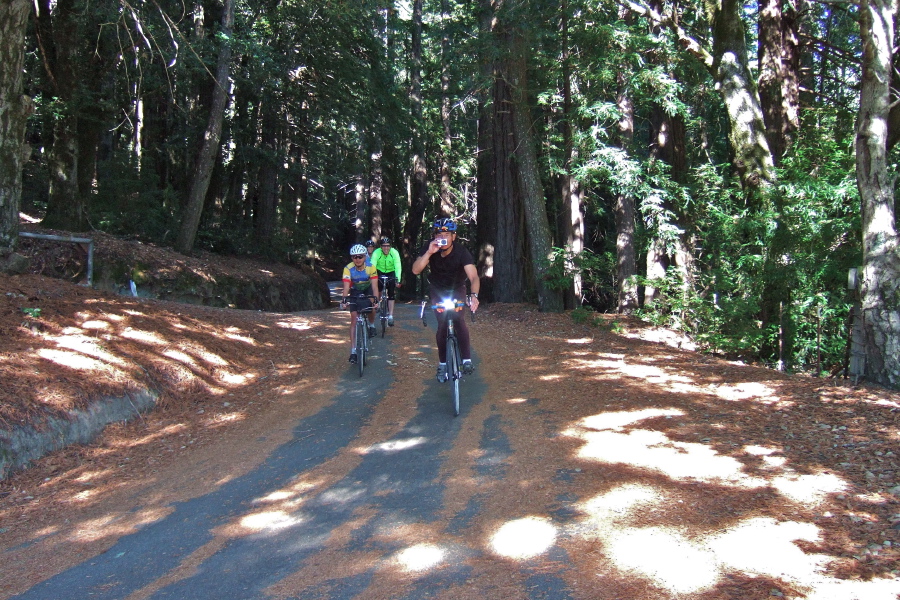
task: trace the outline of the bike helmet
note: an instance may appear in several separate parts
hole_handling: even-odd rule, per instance
[[[365,243],[365,247],[370,247],[375,245],[374,241],[371,240],[367,240]]]
[[[380,244],[383,245],[391,245],[391,241],[390,238],[386,237],[382,237],[380,241]]]
[[[456,232],[457,226],[455,222],[448,218],[441,218],[436,220],[433,224],[433,229],[436,231],[441,231]]]
[[[367,251],[365,247],[359,244],[354,244],[350,249],[349,253],[351,256],[358,255],[367,255]]]

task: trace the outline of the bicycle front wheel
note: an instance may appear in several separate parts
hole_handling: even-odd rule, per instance
[[[447,364],[448,374],[452,384],[453,404],[454,416],[458,416],[460,411],[460,398],[459,383],[461,374],[460,371],[460,359],[458,343],[457,339],[452,336],[447,339]]]
[[[386,337],[385,336],[387,325],[388,316],[387,305],[387,301],[382,301],[381,312],[380,310],[381,330],[382,338]]]
[[[367,334],[365,322],[361,319],[357,321],[356,332],[357,363],[358,367],[359,376],[362,377],[364,371],[366,359],[366,336]]]

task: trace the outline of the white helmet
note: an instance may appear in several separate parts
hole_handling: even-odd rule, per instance
[[[356,255],[367,255],[367,250],[363,245],[359,244],[355,244],[355,245],[351,247],[349,253],[351,256]]]

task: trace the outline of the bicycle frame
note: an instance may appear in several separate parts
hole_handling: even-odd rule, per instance
[[[455,332],[453,314],[463,311],[469,302],[462,302],[452,298],[448,298],[430,307],[437,313],[438,317],[447,320],[448,327],[446,352],[447,362],[447,375],[452,384],[453,394],[454,415],[458,417],[460,410],[460,403],[459,382],[463,375],[459,343]],[[423,325],[427,327],[427,322],[425,318],[425,308],[429,302],[423,300],[421,308],[420,317],[423,321]]]

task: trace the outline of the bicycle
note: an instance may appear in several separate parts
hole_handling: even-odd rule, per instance
[[[367,315],[375,309],[375,306],[370,304],[368,307],[356,310],[357,314],[355,329],[355,336],[357,361],[359,376],[362,377],[367,361],[367,354],[369,350],[369,336],[368,331],[369,323]],[[374,296],[367,296],[368,299],[374,299]],[[348,310],[353,310],[348,304]]]
[[[458,339],[455,332],[453,314],[457,312],[462,312],[468,304],[468,297],[466,303],[452,298],[443,300],[439,303],[430,307],[441,318],[446,319],[448,324],[446,354],[447,360],[447,374],[448,380],[452,381],[454,416],[458,416],[460,411],[460,403],[459,382],[463,375],[462,362]],[[425,311],[428,301],[422,301],[420,317],[427,328],[427,322],[425,316]],[[474,313],[471,313],[474,321]]]
[[[390,315],[389,310],[389,302],[386,291],[388,281],[391,277],[387,275],[381,275],[379,278],[379,290],[382,292],[378,306],[378,314],[381,324],[381,334],[383,338],[385,335]]]

